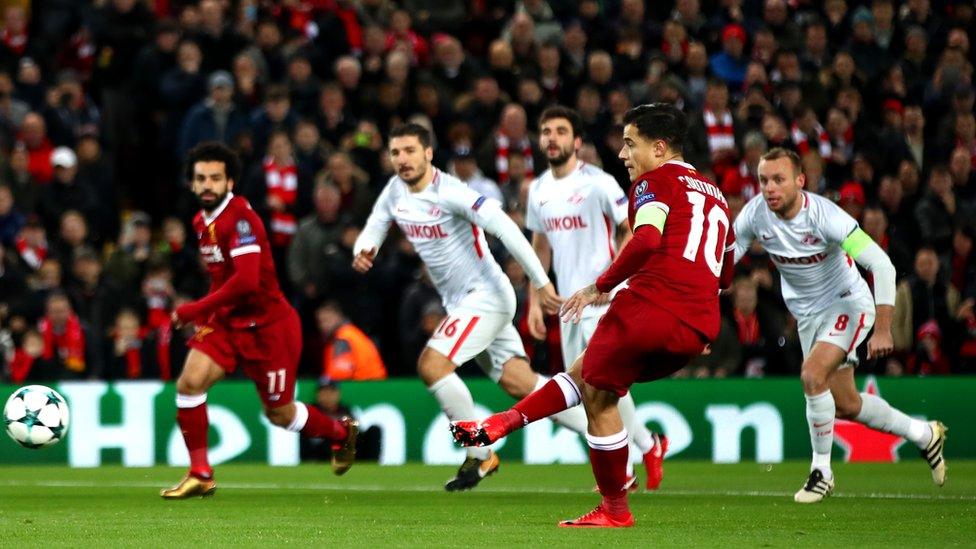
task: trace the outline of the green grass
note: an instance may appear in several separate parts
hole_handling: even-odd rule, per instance
[[[157,490],[178,480],[183,470],[172,468],[126,469],[118,467],[73,470],[59,467],[5,467],[0,470],[0,547],[41,546],[185,546],[206,545],[379,547],[400,546],[582,547],[600,545],[627,547],[791,547],[795,546],[912,547],[976,546],[976,462],[952,461],[946,488],[933,487],[927,468],[920,460],[896,464],[838,464],[835,468],[838,485],[836,496],[818,505],[801,506],[792,502],[791,495],[805,477],[805,463],[720,465],[681,461],[668,463],[661,491],[631,496],[637,528],[617,530],[569,530],[556,528],[556,522],[589,511],[599,499],[589,491],[593,481],[587,466],[528,466],[503,463],[500,471],[472,492],[449,494],[440,489],[453,468],[416,465],[389,467],[359,464],[341,479],[333,476],[325,464],[281,469],[256,465],[225,465],[217,468],[219,489],[215,498],[163,502]]]

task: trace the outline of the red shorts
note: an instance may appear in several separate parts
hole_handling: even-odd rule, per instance
[[[586,383],[598,389],[614,392],[619,396],[623,396],[635,382],[646,382],[668,376],[684,367],[693,358],[702,352],[707,342],[704,336],[679,320],[676,316],[625,289],[616,295],[606,313],[602,318],[588,344],[583,356],[582,377]]]
[[[218,323],[202,324],[188,343],[189,347],[205,354],[218,364],[226,373],[233,373],[239,365],[246,374],[252,380],[265,407],[272,408],[286,405],[294,400],[295,385],[302,344],[302,332],[298,315],[289,306],[287,315],[271,323],[250,329],[231,329]]]

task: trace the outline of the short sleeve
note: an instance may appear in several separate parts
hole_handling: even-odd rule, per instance
[[[846,238],[858,228],[858,224],[856,220],[834,203],[824,200],[820,200],[821,210],[817,217],[818,225],[827,242],[839,245],[843,243]]]
[[[229,235],[228,246],[230,257],[232,258],[251,253],[261,253],[261,248],[258,237],[258,233],[260,221],[255,212],[249,208],[240,208],[240,213],[235,221]]]
[[[653,173],[646,176],[637,182],[634,187],[634,209],[635,213],[641,209],[647,207],[656,207],[662,210],[665,214],[669,214],[674,200],[671,186],[658,177],[654,177]]]
[[[627,219],[628,215],[628,199],[626,194],[617,182],[610,176],[599,177],[598,189],[601,195],[601,202],[603,213],[612,219],[615,225],[618,225]]]
[[[761,195],[750,200],[742,209],[733,221],[729,234],[735,238],[734,245],[736,262],[748,253],[748,251],[755,237],[755,231],[753,222],[753,218],[755,214],[757,202],[763,200]]]

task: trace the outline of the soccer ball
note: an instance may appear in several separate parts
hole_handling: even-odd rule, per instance
[[[4,408],[4,421],[7,434],[19,444],[27,448],[35,449],[55,444],[66,435],[69,423],[69,409],[63,397],[51,388],[39,385],[31,385],[20,388],[9,397]]]

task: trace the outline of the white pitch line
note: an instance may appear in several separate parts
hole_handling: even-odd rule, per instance
[[[222,489],[230,489],[312,491],[429,493],[441,493],[445,491],[439,486],[393,486],[350,484],[294,483],[269,483],[221,482],[218,486]],[[32,481],[6,480],[0,482],[1,487],[92,488],[161,488],[166,482],[136,481],[72,481],[68,480]],[[792,496],[793,492],[777,491],[664,489],[653,494],[653,496],[700,496],[786,498]],[[953,501],[976,501],[976,495],[875,493],[836,493],[831,497],[851,499],[911,500],[934,501],[942,500]],[[508,488],[486,486],[476,489],[480,493],[507,494],[591,494],[592,490],[571,488],[534,488],[530,487]]]

